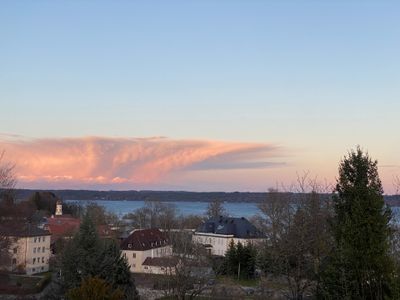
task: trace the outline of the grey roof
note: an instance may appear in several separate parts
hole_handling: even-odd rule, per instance
[[[41,229],[36,226],[32,224],[24,224],[10,223],[12,224],[1,225],[0,228],[0,236],[17,237],[27,237],[44,236],[48,236],[52,234],[49,231]]]
[[[225,235],[232,235],[238,238],[263,238],[264,236],[261,231],[260,231],[244,217],[239,218],[227,217],[221,216],[217,218],[213,218],[208,220],[198,227],[195,233],[211,233]]]

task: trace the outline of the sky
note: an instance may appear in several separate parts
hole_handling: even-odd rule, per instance
[[[1,1],[0,8],[0,148],[5,151],[3,160],[14,163],[19,187],[38,188],[143,189],[205,191],[264,191],[271,187],[292,185],[296,178],[306,173],[322,182],[335,183],[339,161],[358,144],[377,161],[385,192],[389,194],[396,192],[392,181],[400,174],[400,139],[397,133],[400,123],[400,2],[396,1],[179,1],[39,1]]]

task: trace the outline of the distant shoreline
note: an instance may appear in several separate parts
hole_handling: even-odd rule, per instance
[[[16,189],[16,195],[17,199],[27,199],[35,192],[52,192],[58,197],[65,200],[77,200],[88,201],[92,200],[123,201],[141,201],[152,200],[164,202],[210,202],[216,199],[226,202],[237,203],[259,203],[264,201],[267,197],[268,192],[199,192],[177,191],[149,191],[151,190],[141,191],[130,190],[126,191],[108,191],[86,190],[76,190],[68,189],[58,190],[50,189],[46,190],[42,189]],[[391,206],[400,206],[400,195],[384,195],[385,202]],[[332,194],[323,194],[324,197],[330,197]],[[291,193],[291,194],[300,196],[300,193]]]

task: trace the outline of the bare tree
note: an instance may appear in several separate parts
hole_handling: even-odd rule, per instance
[[[4,162],[4,156],[5,152],[3,150],[0,154],[0,266],[5,265],[9,265],[11,257],[9,249],[11,245],[12,241],[7,234],[7,230],[4,226],[6,222],[9,222],[9,218],[6,217],[10,212],[9,207],[13,204],[14,194],[14,190],[16,183],[16,179],[14,173],[14,165],[10,163]]]
[[[173,257],[174,263],[166,268],[163,283],[165,290],[165,295],[175,297],[183,300],[188,298],[193,299],[200,294],[207,288],[207,284],[214,275],[210,266],[210,261],[205,248],[202,245],[193,243],[190,234],[180,231],[182,232],[170,232],[170,239],[173,243],[174,253]]]
[[[395,176],[393,181],[395,189],[396,196],[397,195],[399,195],[400,193],[400,178],[399,176]]]
[[[146,200],[144,206],[123,217],[126,219],[131,219],[134,226],[142,229],[149,228],[159,228],[168,231],[177,225],[177,210],[175,205],[170,203],[165,203],[158,201],[150,201]]]
[[[325,188],[314,179],[309,179],[307,172],[302,177],[298,178],[297,184],[291,189],[295,192],[280,192],[275,189],[269,190],[267,199],[259,205],[262,215],[259,220],[263,226],[268,238],[260,252],[260,263],[263,270],[268,274],[278,278],[285,278],[288,287],[281,292],[289,299],[302,299],[306,293],[312,291],[316,286],[319,268],[323,259],[329,250],[330,235],[328,230],[329,202],[326,196],[319,192]]]
[[[207,218],[217,218],[221,216],[226,216],[227,214],[222,201],[218,199],[216,199],[214,200],[208,204],[206,214]]]
[[[0,154],[0,201],[8,201],[13,199],[15,186],[16,184],[16,178],[14,172],[14,168],[15,168],[14,164],[13,164],[9,162],[5,162],[4,159],[5,152],[3,150]]]

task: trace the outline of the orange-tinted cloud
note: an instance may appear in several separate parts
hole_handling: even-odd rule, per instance
[[[249,169],[266,168],[282,163],[275,160],[279,157],[278,148],[272,145],[253,143],[229,142],[201,140],[176,140],[165,138],[122,138],[86,137],[84,138],[35,139],[15,139],[6,138],[0,139],[0,149],[4,149],[8,160],[15,162],[17,179],[22,183],[37,182],[58,183],[60,188],[66,183],[95,184],[105,184],[109,185],[125,183],[140,184],[154,184],[161,179],[165,181],[169,173],[182,171],[189,172],[194,170],[233,169]]]

